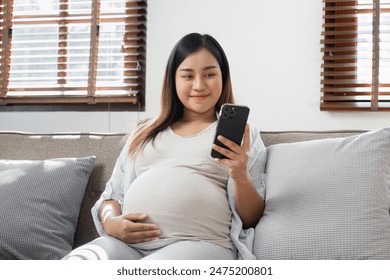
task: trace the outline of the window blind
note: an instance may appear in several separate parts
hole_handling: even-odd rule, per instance
[[[0,30],[0,56],[1,62],[0,75],[0,102],[4,104],[14,104],[99,103],[138,103],[143,99],[144,89],[146,38],[146,1],[130,0],[0,0],[1,25]]]
[[[334,0],[323,0],[323,29],[321,42],[322,46],[323,59],[321,77],[321,110],[340,110],[384,111],[390,110],[390,0],[362,0],[356,1]]]

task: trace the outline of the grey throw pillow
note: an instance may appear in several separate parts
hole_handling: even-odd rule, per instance
[[[0,160],[0,195],[1,199],[0,208],[0,259],[59,259],[72,250],[74,233],[76,229],[81,204],[88,181],[94,165],[95,157],[85,157],[83,158],[64,158],[32,161],[28,160]]]
[[[268,148],[266,194],[266,205],[264,215],[255,229],[254,254],[259,259],[390,259],[390,127],[354,136],[343,138],[318,140],[296,143],[272,145]]]

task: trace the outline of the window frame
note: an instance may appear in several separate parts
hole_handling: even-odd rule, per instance
[[[99,48],[99,14],[100,0],[91,0],[91,34],[89,62],[87,95],[38,95],[30,96],[27,94],[23,96],[13,96],[9,95],[9,81],[11,64],[10,57],[12,46],[12,18],[13,0],[0,0],[0,11],[3,15],[3,20],[0,27],[1,45],[3,49],[0,55],[0,111],[55,111],[59,110],[68,111],[105,111],[109,110],[120,111],[145,111],[145,103],[146,43],[146,30],[147,0],[125,0],[126,9],[125,24],[125,32],[123,37],[122,46],[125,50],[125,64],[128,60],[127,57],[136,57],[137,72],[131,71],[132,79],[136,79],[136,86],[134,90],[124,89],[128,92],[124,94],[95,94],[96,84],[97,60]],[[68,0],[60,0],[59,7],[63,10],[67,8]],[[128,34],[136,34],[135,43],[128,43]],[[124,64],[123,71],[128,75],[129,71]],[[66,90],[66,86],[64,86],[58,93]],[[58,13],[58,17],[60,21],[61,13]],[[66,32],[61,36],[67,36]],[[108,91],[113,87],[107,87]],[[62,78],[58,76],[58,80]],[[60,27],[60,25],[54,25]]]

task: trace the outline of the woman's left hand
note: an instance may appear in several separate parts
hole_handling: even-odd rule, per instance
[[[218,136],[218,140],[228,148],[224,148],[215,144],[213,144],[212,148],[223,155],[227,157],[223,159],[217,159],[218,162],[225,165],[229,168],[229,175],[236,181],[248,180],[249,176],[247,172],[247,164],[249,156],[250,144],[250,131],[249,124],[246,124],[243,139],[242,146],[238,145],[232,141],[221,135]]]

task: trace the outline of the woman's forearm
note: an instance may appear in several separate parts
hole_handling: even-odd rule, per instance
[[[234,192],[236,207],[237,211],[240,216],[243,223],[244,228],[255,227],[259,220],[263,214],[265,204],[263,200],[256,190],[250,178],[236,182],[234,182]]]
[[[108,218],[112,217],[116,217],[122,214],[121,207],[119,203],[115,200],[107,200],[103,202],[100,208],[99,214],[101,222],[102,222],[104,228],[104,225]]]

